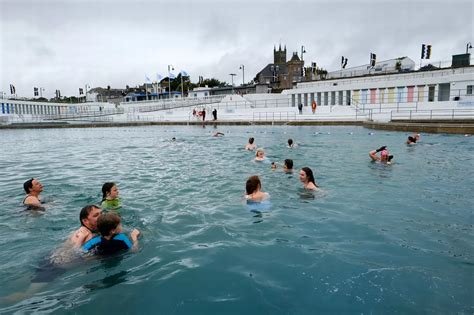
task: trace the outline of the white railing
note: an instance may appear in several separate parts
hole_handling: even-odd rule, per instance
[[[455,119],[464,120],[469,120],[474,119],[474,109],[436,109],[434,110],[409,110],[395,111],[391,111],[390,118],[391,121],[402,120],[457,120]]]

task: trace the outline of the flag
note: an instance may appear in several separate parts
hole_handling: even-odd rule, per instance
[[[169,72],[169,79],[175,79],[176,77],[173,73]]]
[[[149,82],[150,84],[151,80],[148,76],[145,76],[146,80],[146,82]]]
[[[431,53],[431,45],[422,44],[421,59],[430,59]]]
[[[84,88],[79,88],[79,95],[83,95],[84,94],[83,89]]]
[[[10,91],[12,95],[15,94],[16,94],[16,90],[14,85],[12,84],[10,84]]]
[[[34,87],[34,96],[39,96],[39,92],[37,87]]]
[[[163,78],[162,75],[161,75],[157,73],[156,78],[157,78],[157,82],[161,82],[162,78]]]
[[[370,66],[373,67],[375,66],[376,62],[376,54],[372,53],[370,55]]]
[[[189,75],[186,71],[182,70],[181,69],[181,73],[180,71],[182,77],[189,77]]]
[[[344,69],[346,67],[348,59],[343,56],[342,55],[341,64],[341,68]]]

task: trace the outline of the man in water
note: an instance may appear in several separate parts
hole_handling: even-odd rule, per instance
[[[69,240],[75,247],[80,247],[89,240],[97,235],[97,220],[100,215],[102,211],[100,208],[94,205],[88,205],[81,209],[79,220],[80,218],[81,227],[71,234]]]
[[[32,178],[24,183],[23,186],[25,191],[27,195],[24,199],[23,202],[24,205],[31,206],[39,208],[41,208],[41,202],[39,198],[40,193],[43,191],[43,185],[36,179]]]
[[[406,142],[406,144],[410,145],[412,144],[416,144],[417,140],[418,142],[420,138],[420,134],[414,134],[413,136],[409,136]]]

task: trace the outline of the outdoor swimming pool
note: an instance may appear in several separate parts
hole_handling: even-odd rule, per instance
[[[70,268],[33,296],[12,305],[2,304],[1,313],[20,312],[150,314],[302,314],[329,313],[472,313],[474,287],[473,172],[474,138],[457,135],[423,134],[421,143],[411,147],[404,145],[408,133],[375,131],[357,127],[313,127],[267,126],[206,128],[178,126],[76,129],[0,130],[0,280],[0,297],[26,290],[37,266],[79,226],[79,211],[85,204],[100,203],[102,183],[112,180],[118,184],[123,205],[122,212],[125,228],[136,227],[142,231],[139,252],[101,260],[85,260]],[[251,135],[270,159],[281,163],[286,158],[293,158],[296,169],[311,166],[322,192],[313,194],[302,191],[297,172],[291,175],[271,170],[270,163],[253,163],[253,153],[241,150]],[[250,211],[243,202],[246,179],[251,175],[260,175],[264,191],[271,193],[271,202],[260,216]],[[22,210],[23,182],[32,177],[38,178],[44,185],[43,195],[49,200],[43,215]],[[367,152],[386,144],[396,162],[391,166],[371,163]],[[287,138],[293,138],[300,146],[294,150],[286,147]],[[226,136],[217,138],[210,136],[217,130],[225,132]]]

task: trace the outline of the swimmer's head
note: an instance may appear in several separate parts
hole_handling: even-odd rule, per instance
[[[392,162],[390,161],[392,160],[394,156],[393,155],[389,155],[387,159],[388,162]]]
[[[176,141],[176,138],[174,137],[173,136],[171,140],[173,141]]]
[[[101,200],[105,200],[106,198],[113,199],[117,198],[119,193],[118,189],[115,183],[111,182],[107,182],[103,184],[102,189],[103,199]]]
[[[101,209],[95,205],[88,205],[84,207],[83,207],[80,212],[80,221],[81,225],[85,226],[90,229],[93,230],[97,229],[97,220],[99,216],[101,213]]]
[[[277,167],[276,163],[274,162],[271,163],[271,168],[274,169],[278,168]]]
[[[247,195],[249,195],[261,189],[261,182],[258,176],[252,176],[250,177],[249,177],[246,183],[246,191]]]
[[[290,146],[290,148],[293,144],[293,140],[291,138],[289,139],[288,140],[288,146]]]
[[[254,138],[252,137],[250,137],[248,141],[250,143],[248,144],[253,144],[254,142]]]
[[[26,181],[23,185],[24,189],[27,194],[29,194],[32,192],[40,193],[43,189],[43,187],[41,183],[37,180],[33,178],[29,179],[31,180]]]
[[[98,217],[97,224],[97,228],[102,236],[109,236],[112,234],[117,234],[121,232],[121,221],[120,216],[112,212],[102,214]]]
[[[300,181],[304,183],[311,182],[316,185],[314,178],[314,176],[312,170],[308,167],[303,167],[300,172]]]
[[[414,137],[410,136],[408,138],[409,143],[410,142],[415,143],[416,141],[416,139]]]
[[[389,155],[388,150],[385,149],[381,151],[381,157],[387,157]]]
[[[257,149],[256,153],[256,157],[263,158],[265,154],[263,149]]]
[[[291,159],[285,159],[284,164],[285,168],[288,170],[294,169],[293,168],[293,160]]]

